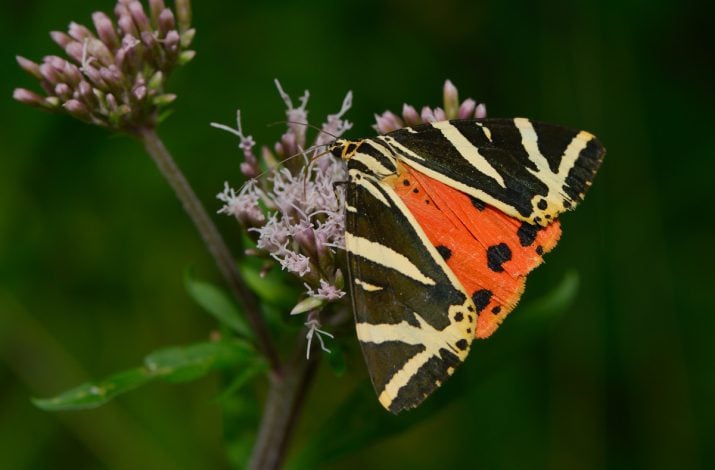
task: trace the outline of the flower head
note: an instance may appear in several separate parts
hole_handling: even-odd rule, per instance
[[[249,254],[275,260],[282,269],[293,274],[304,283],[311,306],[320,306],[345,296],[343,275],[340,268],[341,252],[344,248],[344,189],[334,183],[347,180],[343,162],[326,155],[321,157],[321,152],[327,144],[352,126],[343,117],[351,105],[352,95],[348,92],[338,113],[329,115],[321,127],[322,131],[309,145],[308,138],[308,91],[304,92],[297,106],[276,80],[278,92],[286,106],[287,129],[275,145],[263,145],[257,157],[255,150],[256,143],[252,137],[244,133],[239,112],[235,129],[218,124],[214,126],[231,132],[239,138],[239,144],[244,160],[240,166],[241,172],[250,179],[238,192],[225,183],[224,191],[217,196],[225,205],[218,212],[233,215],[252,236],[257,246]],[[267,168],[267,172],[263,173],[262,167]]]
[[[452,119],[459,119],[482,118],[486,117],[486,106],[482,103],[478,104],[475,100],[469,98],[460,103],[457,88],[450,80],[446,80],[443,87],[443,107],[432,108],[427,106],[422,107],[419,113],[415,107],[407,104],[403,105],[401,116],[388,110],[379,115],[375,113],[376,124],[372,126],[378,133],[383,134],[408,126],[412,126],[424,123]]]
[[[63,112],[87,122],[117,130],[130,131],[141,126],[154,126],[161,108],[173,102],[175,95],[165,92],[164,83],[174,68],[191,60],[195,53],[188,48],[196,32],[190,28],[190,0],[175,0],[175,13],[164,5],[164,0],[149,0],[149,13],[145,12],[142,3],[136,0],[118,0],[114,10],[115,22],[104,12],[95,12],[92,16],[94,31],[82,25],[71,22],[67,32],[52,31],[49,35],[64,51],[68,58],[51,55],[45,56],[40,64],[20,56],[16,58],[20,67],[38,80],[45,96],[23,88],[14,89],[13,97],[18,101],[52,111]]]

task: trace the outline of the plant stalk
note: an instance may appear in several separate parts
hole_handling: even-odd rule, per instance
[[[270,385],[256,441],[254,445],[249,466],[249,470],[276,470],[280,468],[285,458],[288,446],[308,390],[314,378],[321,354],[316,354],[307,361],[304,356],[306,342],[302,337],[297,346],[295,356],[290,364],[284,365],[283,374],[270,374]]]
[[[258,302],[254,294],[248,289],[237,268],[233,257],[221,235],[183,174],[175,163],[171,155],[156,132],[154,128],[138,128],[135,133],[153,159],[162,174],[173,189],[187,212],[215,260],[235,299],[246,315],[255,333],[259,348],[268,360],[274,374],[280,374],[281,369],[279,357],[271,341],[267,326],[260,314]]]

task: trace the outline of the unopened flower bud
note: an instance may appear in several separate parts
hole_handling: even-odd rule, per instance
[[[442,121],[448,119],[445,110],[439,107],[438,107],[433,110],[434,120],[437,121]]]
[[[67,111],[71,115],[82,120],[90,122],[92,119],[91,114],[88,109],[84,104],[77,100],[72,99],[65,102],[63,106]]]
[[[443,91],[443,96],[445,119],[454,119],[458,116],[459,102],[458,93],[457,89],[454,85],[450,80],[446,80],[444,84]]]
[[[181,32],[181,43],[182,47],[187,48],[190,46],[193,41],[194,37],[195,37],[196,31],[196,30],[192,28]]]
[[[404,120],[407,125],[413,126],[421,123],[421,120],[419,114],[413,106],[407,104],[403,104],[403,108],[402,113]]]
[[[16,88],[13,92],[13,99],[21,103],[33,106],[40,107],[48,107],[48,106],[43,97],[32,91],[22,88]]]
[[[131,16],[139,31],[140,32],[145,32],[151,31],[151,25],[149,19],[146,15],[143,8],[142,4],[138,1],[134,1],[128,4],[128,9]]]
[[[101,40],[110,50],[115,51],[120,45],[120,40],[116,33],[114,25],[109,17],[102,12],[96,12],[91,15],[98,35]]]
[[[88,28],[83,25],[74,22],[70,22],[68,30],[68,34],[78,42],[82,42],[87,39],[95,38],[93,34]]]
[[[462,119],[470,119],[473,115],[476,107],[476,103],[472,98],[468,98],[460,105],[457,118]]]
[[[172,30],[167,33],[166,37],[163,42],[164,43],[164,47],[167,52],[173,56],[177,54],[180,48],[180,38],[179,34],[176,30]]]
[[[175,19],[173,14],[170,9],[164,9],[159,13],[157,22],[158,24],[159,36],[163,38],[171,31],[175,29]]]
[[[191,50],[186,50],[188,51],[184,51],[179,55],[178,64],[181,65],[185,65],[189,62],[195,57],[196,53],[195,51]]]
[[[19,66],[26,72],[33,76],[37,79],[41,79],[42,75],[40,71],[40,66],[36,63],[30,60],[18,55],[16,56],[16,60]]]
[[[481,103],[476,107],[475,112],[475,118],[479,119],[484,118],[487,116],[486,104]]]
[[[128,13],[119,17],[117,21],[119,28],[125,36],[130,35],[128,36],[138,37],[139,34],[137,30],[134,22],[132,18]]]
[[[103,42],[97,39],[89,39],[86,43],[86,51],[88,55],[97,59],[102,65],[107,66],[114,63],[114,56]]]
[[[50,36],[55,43],[59,45],[64,50],[68,44],[74,40],[67,34],[63,32],[57,31],[51,31]]]
[[[72,89],[65,83],[60,83],[55,86],[54,91],[57,96],[64,100],[69,100],[72,96]]]
[[[436,121],[434,114],[432,109],[426,106],[422,108],[420,115],[423,122],[432,122]]]
[[[163,94],[158,96],[157,96],[152,100],[154,105],[159,106],[164,106],[170,104],[176,100],[177,96],[178,95],[172,94]]]
[[[396,115],[390,111],[386,111],[381,115],[375,115],[376,121],[375,129],[381,134],[385,134],[394,130],[401,128],[404,124],[400,118]]]
[[[74,60],[78,64],[83,65],[84,55],[84,47],[82,43],[75,41],[70,41],[64,48],[66,54]]]
[[[185,31],[189,29],[191,24],[191,15],[190,0],[175,0],[175,10],[176,10],[179,27],[179,29],[181,32]]]
[[[151,17],[154,23],[158,23],[159,18],[161,13],[165,10],[167,10],[165,4],[163,0],[149,0],[149,6]]]

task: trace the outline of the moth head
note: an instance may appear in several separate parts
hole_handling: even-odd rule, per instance
[[[352,141],[344,139],[337,139],[333,145],[331,146],[330,151],[333,155],[346,161],[352,158],[355,153],[362,142],[358,141]]]

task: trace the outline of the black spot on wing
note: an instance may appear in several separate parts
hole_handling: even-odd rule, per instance
[[[470,196],[470,199],[473,206],[480,211],[484,211],[486,206],[484,202],[474,197]]]
[[[523,222],[519,228],[517,232],[520,242],[521,246],[527,247],[533,244],[538,234],[539,226],[534,225],[524,222]]]
[[[511,250],[506,243],[499,243],[501,244],[490,246],[487,250],[487,262],[489,269],[495,272],[503,272],[504,270],[502,264],[512,259],[512,254]]]
[[[477,308],[477,312],[484,310],[489,303],[493,294],[490,290],[486,289],[482,289],[473,293],[472,300]]]
[[[438,245],[436,248],[439,253],[445,261],[449,260],[451,258],[452,254],[451,250],[446,246],[442,245]]]

